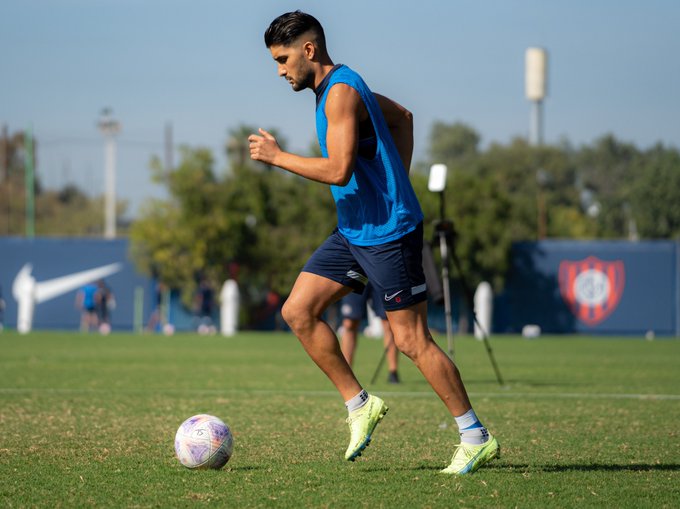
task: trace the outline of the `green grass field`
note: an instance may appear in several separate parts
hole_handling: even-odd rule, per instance
[[[532,340],[498,336],[491,341],[507,387],[498,386],[482,344],[466,337],[456,340],[456,356],[477,413],[502,443],[503,457],[471,476],[459,478],[437,474],[449,461],[457,437],[455,424],[414,367],[402,356],[400,386],[386,385],[384,372],[369,390],[380,394],[391,408],[364,455],[355,464],[343,461],[349,435],[343,401],[290,334],[245,333],[231,339],[182,334],[171,337],[116,334],[107,337],[62,333],[35,333],[25,337],[7,331],[0,335],[0,505],[4,507],[344,507],[403,508],[430,507],[680,507],[680,341],[567,337]],[[216,414],[229,424],[235,436],[234,455],[223,471],[189,471],[174,458],[173,440],[176,429],[185,418],[198,413]],[[379,341],[362,339],[354,371],[367,386],[382,352]]]

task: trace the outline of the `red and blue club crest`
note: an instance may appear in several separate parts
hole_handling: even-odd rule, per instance
[[[624,291],[625,277],[624,263],[620,261],[604,261],[592,256],[580,261],[562,261],[559,266],[559,284],[561,295],[575,316],[581,321],[590,326],[595,326],[607,318],[617,307]]]

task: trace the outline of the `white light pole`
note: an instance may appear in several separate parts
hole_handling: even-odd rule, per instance
[[[547,94],[547,76],[548,56],[546,50],[534,47],[526,49],[525,62],[525,85],[526,97],[532,102],[532,106],[529,141],[532,146],[541,145],[543,142],[543,101]]]
[[[104,212],[105,220],[104,237],[108,239],[112,239],[116,237],[116,193],[115,189],[116,183],[116,145],[115,136],[120,132],[121,126],[119,122],[112,118],[112,110],[109,108],[104,108],[101,113],[100,119],[98,123],[98,128],[105,138],[105,181]]]

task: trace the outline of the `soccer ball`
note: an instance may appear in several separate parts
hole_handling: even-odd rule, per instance
[[[183,466],[192,469],[220,469],[228,462],[232,454],[233,446],[233,437],[229,428],[224,422],[215,416],[204,414],[198,414],[184,421],[177,431],[175,439],[175,450],[178,459]]]

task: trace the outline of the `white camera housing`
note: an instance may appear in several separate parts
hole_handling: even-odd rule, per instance
[[[434,192],[441,192],[446,188],[447,166],[444,164],[435,164],[431,166],[429,175],[428,186],[429,191]]]

